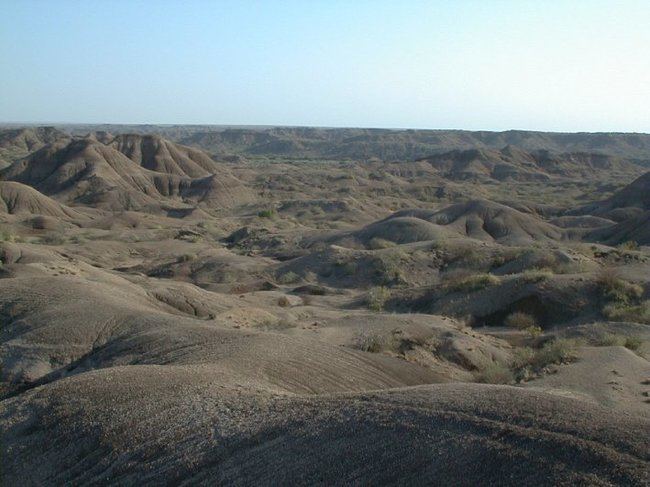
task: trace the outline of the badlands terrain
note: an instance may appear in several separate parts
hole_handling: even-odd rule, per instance
[[[0,437],[2,485],[170,484],[301,485],[321,484],[648,485],[650,476],[650,134],[590,134],[194,126],[80,126],[4,127],[0,131]]]

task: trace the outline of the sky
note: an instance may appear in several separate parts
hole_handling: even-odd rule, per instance
[[[115,0],[0,0],[0,122],[290,125],[445,129],[650,132],[650,0],[502,0],[394,1],[381,0],[219,1]]]

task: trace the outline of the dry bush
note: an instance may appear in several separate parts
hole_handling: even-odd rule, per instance
[[[521,330],[525,330],[531,327],[537,326],[537,323],[535,319],[532,315],[522,312],[512,312],[505,320],[505,325],[509,327],[514,328]]]
[[[460,291],[469,292],[482,289],[499,284],[500,280],[498,277],[491,274],[483,273],[481,274],[475,274],[455,280],[452,276],[446,276],[445,282],[448,289],[455,291]]]
[[[50,233],[39,238],[39,243],[47,245],[63,245],[66,241],[62,234],[55,233]]]
[[[384,284],[392,284],[405,282],[405,280],[400,267],[401,262],[409,257],[402,252],[393,252],[379,256],[372,262],[376,268],[376,271],[381,277]]]
[[[535,351],[529,347],[520,347],[514,349],[512,353],[512,358],[511,367],[515,370],[522,369],[528,367],[533,363],[535,355]]]
[[[526,331],[533,338],[535,338],[542,334],[542,330],[533,316],[523,312],[512,312],[505,320],[506,326],[524,331]]]
[[[368,248],[374,250],[384,249],[394,247],[397,245],[394,242],[384,239],[377,237],[373,237],[368,243]]]
[[[381,335],[373,333],[369,333],[365,331],[360,331],[355,337],[353,346],[357,349],[362,351],[374,353],[378,353],[382,351],[386,346],[386,339]]]
[[[466,245],[459,245],[451,249],[450,261],[456,264],[461,264],[465,267],[473,268],[482,265],[484,262],[483,255],[472,246]]]
[[[553,269],[559,264],[557,256],[551,252],[545,252],[541,253],[536,253],[534,256],[534,261],[532,266],[537,269]]]
[[[277,277],[277,282],[284,285],[298,282],[300,280],[300,276],[294,272],[293,271],[289,271]]]
[[[544,368],[552,364],[562,364],[572,362],[576,357],[576,350],[580,343],[575,340],[563,339],[556,339],[546,343],[539,349],[535,349],[528,347],[515,348],[512,353],[512,360],[510,364],[513,376],[519,381],[524,381],[529,379],[542,372]]]
[[[503,364],[496,362],[490,362],[482,368],[474,373],[475,381],[482,383],[497,384],[508,384],[514,382],[515,378],[512,370]]]
[[[277,331],[290,329],[295,328],[297,324],[284,319],[266,319],[262,321],[253,325],[257,329],[268,331]]]
[[[379,286],[371,289],[368,293],[366,300],[368,308],[373,311],[382,311],[384,307],[386,302],[390,296],[390,291],[383,286]]]
[[[535,352],[531,365],[536,369],[540,369],[552,364],[559,364],[571,362],[576,358],[575,354],[578,344],[575,340],[565,339],[555,339],[555,340],[548,342],[540,349]]]
[[[278,300],[278,306],[283,307],[289,307],[290,305],[290,300],[285,296],[281,296]]]
[[[4,229],[0,231],[0,242],[14,242],[16,237],[8,230]]]
[[[70,238],[70,242],[76,244],[83,244],[87,242],[88,240],[88,238],[86,236],[82,235],[75,235],[71,237]]]
[[[614,321],[625,321],[646,324],[650,324],[650,300],[647,300],[638,305],[614,304],[609,304],[603,307],[603,315],[608,319]]]
[[[339,275],[347,276],[351,276],[357,273],[358,268],[358,264],[354,260],[350,261],[345,260],[341,259],[333,262],[332,267],[330,274],[336,270]]]
[[[607,301],[622,304],[626,304],[633,300],[641,298],[643,294],[643,289],[640,285],[628,282],[621,278],[619,273],[616,269],[608,268],[603,268],[595,275],[595,282],[599,288],[603,296]]]
[[[631,350],[635,351],[639,349],[643,342],[642,338],[635,336],[629,336],[617,334],[606,334],[601,337],[595,341],[594,345],[599,346],[622,346]]]
[[[553,277],[553,272],[549,269],[531,269],[524,271],[521,275],[521,277],[524,282],[530,283],[534,283],[544,281],[549,279]]]
[[[184,255],[180,255],[177,260],[180,263],[189,262],[194,260],[197,258],[196,254],[182,254]]]
[[[525,252],[525,250],[518,248],[505,248],[507,249],[500,250],[498,254],[494,255],[492,258],[491,266],[494,268],[500,267],[508,263],[521,257]]]
[[[276,214],[275,210],[271,209],[265,209],[267,210],[262,210],[257,213],[258,217],[263,218],[273,218]]]
[[[638,251],[639,249],[639,244],[635,241],[627,241],[618,245],[617,247],[619,250],[628,251]]]

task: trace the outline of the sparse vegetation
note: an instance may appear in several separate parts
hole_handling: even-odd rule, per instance
[[[373,237],[368,244],[368,248],[375,250],[391,248],[397,246],[394,242],[384,239],[377,237]]]
[[[595,345],[600,346],[622,346],[629,349],[633,351],[637,351],[643,343],[643,341],[640,337],[636,336],[630,336],[618,334],[606,334],[596,340]]]
[[[54,246],[63,245],[66,241],[62,234],[55,233],[50,233],[39,238],[39,243],[46,245],[50,245]]]
[[[0,241],[5,242],[13,242],[15,241],[15,237],[10,231],[6,229],[2,229],[1,231],[0,229]]]
[[[621,278],[619,274],[615,269],[607,268],[603,268],[596,276],[595,282],[597,283],[605,300],[617,304],[627,304],[634,300],[639,299],[643,294],[643,289],[640,285],[628,282]]]
[[[300,280],[300,276],[294,272],[293,271],[289,271],[287,272],[282,274],[277,278],[277,282],[280,284],[286,285],[295,283],[299,281]]]
[[[650,300],[647,300],[637,305],[629,305],[622,303],[605,305],[603,308],[603,315],[608,319],[614,321],[625,321],[646,324],[650,324]]]
[[[619,250],[628,251],[638,251],[639,249],[639,245],[637,242],[633,241],[627,241],[618,245],[617,247]]]
[[[536,319],[532,315],[522,312],[513,312],[505,318],[505,325],[509,327],[524,331],[530,334],[533,338],[538,336],[542,333],[542,329],[537,323]]]
[[[505,365],[498,362],[490,362],[474,374],[476,382],[494,384],[509,384],[515,381],[515,376],[510,368]]]
[[[535,283],[547,280],[553,277],[553,272],[549,269],[532,269],[524,271],[521,275],[522,281],[529,283]]]
[[[386,344],[386,338],[378,334],[373,333],[369,333],[364,331],[359,333],[355,337],[354,348],[358,349],[362,351],[373,353],[379,353],[385,348]]]
[[[386,287],[382,286],[371,288],[367,295],[367,305],[370,310],[379,312],[383,310],[386,302],[390,296],[390,291]]]
[[[262,210],[257,213],[258,217],[263,218],[274,218],[276,215],[276,211],[272,209],[265,209],[267,210]]]
[[[513,312],[506,318],[505,322],[506,326],[514,328],[521,330],[524,330],[537,325],[535,318],[531,315],[523,312]]]
[[[575,354],[578,344],[575,340],[558,338],[544,344],[541,349],[537,350],[534,355],[531,364],[535,369],[540,369],[551,364],[558,364],[567,363],[575,359]]]
[[[489,274],[474,274],[469,276],[460,278],[448,277],[444,280],[446,285],[449,290],[459,292],[457,291],[470,292],[480,290],[491,286],[498,285],[500,281],[499,277]]]
[[[196,259],[197,258],[196,254],[183,254],[178,257],[178,262],[181,263],[190,262]]]
[[[537,349],[529,347],[518,347],[513,350],[510,368],[517,381],[525,381],[543,372],[544,369],[550,365],[558,365],[572,362],[576,357],[576,352],[579,345],[578,341],[569,339],[557,338],[545,343],[542,347]]]
[[[597,276],[596,281],[600,289],[604,302],[602,309],[602,313],[607,319],[615,321],[629,321],[641,323],[650,323],[650,301],[640,301],[644,291],[643,287],[637,284],[626,281],[620,277],[618,273],[614,270],[605,268],[600,271]]]

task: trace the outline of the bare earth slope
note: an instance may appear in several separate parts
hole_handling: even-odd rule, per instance
[[[237,483],[310,485],[327,481],[342,484],[360,482],[383,483],[445,483],[519,485],[530,482],[541,485],[576,484],[642,484],[648,481],[649,421],[631,416],[610,414],[607,409],[574,400],[507,387],[467,385],[423,386],[419,388],[340,396],[299,397],[270,395],[245,388],[225,388],[212,373],[191,367],[139,366],[107,369],[70,378],[31,391],[1,404],[3,447],[12,452],[5,466],[6,481],[21,484],[114,482],[118,483],[149,482],[162,478],[174,483],[189,482],[194,484]],[[33,465],[27,472],[22,466]]]
[[[149,137],[136,146],[133,138],[113,143],[129,155],[131,159],[111,145],[107,145],[90,138],[59,141],[36,152],[28,158],[17,162],[0,173],[2,178],[27,184],[48,195],[70,204],[83,204],[112,210],[127,209],[143,210],[171,206],[202,203],[212,208],[225,208],[252,201],[253,195],[224,167],[220,167],[199,151],[184,148]]]

